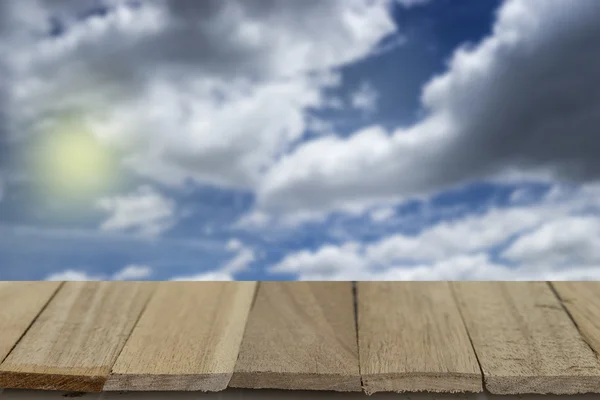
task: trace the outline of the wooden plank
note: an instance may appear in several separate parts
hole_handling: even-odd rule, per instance
[[[251,312],[233,377],[229,386],[241,388],[269,388],[299,390],[361,391],[352,287],[351,282],[265,282],[260,284],[254,306]]]
[[[552,285],[575,322],[584,339],[593,350],[600,355],[600,282],[553,282]]]
[[[92,392],[101,390],[115,361],[152,291],[154,284],[149,282],[70,282],[65,283],[14,349],[0,366],[0,387]]]
[[[62,283],[58,282],[16,282],[0,282],[0,362],[2,362],[23,335],[58,289]]]
[[[600,392],[600,365],[596,356],[583,340],[577,329],[548,285],[544,282],[457,282],[452,285],[484,374],[485,386],[493,394],[511,394],[532,393],[573,394],[591,392]]]
[[[147,308],[134,329],[115,365],[104,389],[108,391],[123,390],[149,391],[154,390],[188,390],[219,391],[226,388],[233,373],[247,319],[254,297],[256,282],[161,282]]]
[[[359,282],[357,287],[358,301],[358,331],[360,355],[360,365],[364,389],[367,394],[383,391],[404,392],[410,391],[449,392],[479,392],[483,391],[481,372],[465,327],[448,284],[444,282]]]

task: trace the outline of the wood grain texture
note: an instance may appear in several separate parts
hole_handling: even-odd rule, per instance
[[[300,390],[361,391],[352,288],[351,282],[265,282],[260,284],[254,306],[250,314],[239,357],[230,386],[242,388],[270,388]]]
[[[255,294],[256,282],[161,282],[121,353],[104,388],[105,391],[124,390],[189,390],[218,391],[226,388],[233,373],[247,319]]]
[[[124,282],[69,282],[64,284],[14,349],[0,366],[0,387],[93,392],[101,390],[116,359],[148,299],[154,287],[154,283]]]
[[[404,392],[408,391],[451,392],[479,392],[483,391],[481,372],[466,330],[448,284],[444,282],[359,282],[357,287],[358,321],[358,331],[360,355],[360,365],[364,389],[367,394],[383,391]]]
[[[500,394],[538,393],[569,394],[592,392],[600,392],[600,365],[596,356],[585,342],[547,283],[543,282],[457,282],[452,285],[484,374],[485,386],[491,393]]]
[[[2,362],[36,318],[61,285],[61,282],[0,282],[0,363]]]
[[[600,282],[553,282],[552,285],[575,322],[584,339],[597,354],[600,354]]]

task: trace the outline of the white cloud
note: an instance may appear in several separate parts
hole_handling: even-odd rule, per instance
[[[10,74],[10,125],[20,125],[12,134],[23,136],[22,131],[41,131],[45,122],[66,113],[75,113],[101,138],[125,153],[125,165],[139,174],[168,184],[179,185],[189,179],[215,185],[255,188],[264,170],[306,130],[306,107],[328,106],[322,89],[340,84],[339,76],[331,69],[367,57],[381,39],[396,29],[388,10],[389,0],[343,0],[290,2],[286,1],[232,0],[201,2],[191,0],[130,2],[99,0],[95,2],[81,2],[71,11],[76,2],[14,2],[4,10],[11,22],[6,28],[11,34],[4,37],[5,47],[0,46],[0,56]],[[107,12],[82,19],[74,16],[89,8],[107,5]],[[52,17],[64,31],[56,36],[43,35]]]
[[[358,88],[351,96],[351,103],[353,108],[363,111],[367,113],[371,113],[377,109],[377,104],[379,96],[376,90],[367,82],[362,82]]]
[[[423,5],[428,3],[432,0],[396,0],[397,3],[404,7],[409,8],[411,7]]]
[[[264,212],[257,210],[251,212],[242,216],[233,226],[234,228],[241,229],[256,229],[265,228],[272,220],[272,216]]]
[[[229,273],[233,273],[243,271],[251,263],[256,260],[254,249],[244,248],[237,253],[237,255],[225,264],[222,269]]]
[[[567,268],[571,266],[596,266],[600,265],[600,216],[569,216],[548,222],[537,229],[519,238],[503,253],[504,257],[533,267],[538,266],[542,268],[548,265],[555,265]]]
[[[113,275],[112,279],[117,280],[138,280],[145,279],[149,278],[152,274],[153,270],[149,266],[141,265],[130,265]]]
[[[246,270],[248,266],[256,260],[256,253],[254,249],[242,243],[239,239],[233,238],[228,241],[225,247],[226,251],[236,254],[220,268],[220,272],[232,275],[239,272]]]
[[[236,254],[226,262],[217,270],[206,271],[201,273],[187,276],[174,277],[173,280],[184,281],[198,281],[207,280],[224,281],[235,280],[234,275],[247,269],[249,265],[256,260],[256,253],[254,249],[245,245],[238,239],[233,238],[229,240],[225,246],[226,251]]]
[[[231,251],[237,251],[243,248],[243,244],[240,240],[236,238],[233,238],[229,240],[226,245],[226,250]]]
[[[509,199],[510,202],[515,205],[528,203],[536,199],[536,192],[529,188],[521,188],[512,192]]]
[[[274,1],[250,0],[196,1],[192,0],[131,2],[118,0],[0,1],[0,134],[25,147],[30,135],[43,133],[48,123],[72,112],[100,138],[124,154],[123,165],[140,175],[173,186],[189,181],[247,189],[257,194],[257,207],[239,221],[238,226],[267,226],[280,218],[285,227],[323,219],[333,210],[354,213],[368,212],[372,222],[382,222],[394,214],[389,206],[412,196],[424,196],[480,178],[524,179],[529,177],[591,182],[600,176],[598,127],[600,123],[600,59],[594,51],[600,43],[600,6],[597,0],[579,0],[568,7],[560,0],[506,0],[500,9],[491,34],[477,45],[456,49],[445,72],[429,81],[421,94],[424,118],[415,125],[391,130],[378,126],[364,127],[345,139],[334,135],[334,124],[306,114],[309,108],[342,108],[344,104],[326,90],[341,85],[340,67],[386,49],[377,45],[396,29],[385,0]],[[308,278],[377,277],[384,279],[473,277],[480,278],[539,276],[570,277],[593,276],[598,266],[597,219],[589,209],[598,209],[599,191],[588,185],[575,193],[558,189],[538,204],[524,192],[514,194],[512,207],[437,223],[415,235],[399,233],[366,244],[353,241],[289,255],[273,268],[273,272],[292,273]],[[97,207],[109,214],[100,227],[104,231],[132,232],[143,236],[156,237],[171,228],[177,217],[175,203],[147,185],[130,194],[99,199]],[[225,246],[231,257],[217,269],[185,279],[230,279],[256,261],[255,250],[234,239]],[[365,82],[349,100],[352,106],[369,112],[377,107],[377,92]],[[132,265],[114,276],[135,278],[152,272]],[[53,277],[100,278],[77,270],[68,270]],[[303,144],[298,141],[309,128],[322,136]],[[107,11],[82,18],[85,11],[105,5]],[[398,5],[410,7],[427,1],[397,0]],[[60,34],[48,35],[52,20],[58,23]],[[393,47],[407,39],[397,34]]]
[[[515,279],[509,269],[502,265],[496,265],[490,261],[486,254],[461,255],[434,262],[399,266],[400,265],[392,265],[376,268],[365,255],[359,246],[351,244],[338,247],[326,246],[314,252],[302,252],[290,255],[270,270],[274,273],[287,273],[298,274],[298,278],[302,280],[445,280],[478,279],[488,280],[495,279]]]
[[[370,215],[371,220],[376,223],[381,222],[383,222],[390,219],[391,218],[395,215],[395,211],[393,207],[386,207],[382,208],[378,208],[371,211],[369,215]]]
[[[224,186],[251,188],[259,181],[261,172],[277,154],[285,150],[288,143],[299,138],[306,127],[303,112],[304,107],[319,104],[319,88],[310,80],[298,79],[265,84],[248,88],[219,84],[217,88],[204,88],[201,82],[197,87],[188,81],[185,86],[163,85],[139,100],[132,115],[136,118],[143,112],[145,117],[143,121],[132,121],[131,132],[138,132],[144,135],[142,148],[137,148],[126,160],[126,164],[140,174],[171,184],[180,185],[187,179]],[[129,131],[128,122],[115,127],[113,136],[120,137]],[[176,121],[182,121],[177,125],[178,135],[165,135]],[[224,92],[227,100],[223,101],[211,93],[216,90]],[[187,108],[187,116],[181,113]]]
[[[60,272],[54,273],[48,276],[45,280],[52,281],[91,281],[101,280],[105,279],[101,276],[91,275],[84,271],[70,269]]]
[[[378,126],[364,128],[347,138],[321,137],[305,143],[283,158],[267,172],[258,191],[258,208],[265,212],[284,213],[305,210],[325,212],[350,206],[367,206],[436,192],[480,178],[525,179],[559,179],[575,181],[595,181],[600,175],[600,144],[596,128],[600,123],[600,99],[596,94],[600,81],[600,59],[593,50],[600,45],[600,1],[583,0],[566,7],[563,0],[508,0],[500,7],[491,35],[475,46],[463,46],[456,50],[445,73],[430,80],[423,89],[422,98],[425,117],[415,125],[389,132]]]
[[[399,234],[388,237],[366,248],[367,256],[373,261],[383,265],[388,265],[406,260],[421,261],[440,260],[465,253],[480,252],[505,241],[512,236],[537,226],[549,216],[545,209],[515,208],[513,209],[493,209],[482,215],[470,215],[464,218],[452,221],[445,221],[426,229],[416,236],[410,236]]]
[[[543,279],[582,279],[600,275],[600,198],[598,185],[588,185],[576,190],[562,188],[550,191],[548,196],[533,204],[490,209],[480,215],[469,215],[438,223],[423,229],[417,234],[399,233],[381,238],[371,243],[358,243],[351,241],[341,245],[325,245],[315,250],[304,250],[290,254],[268,270],[273,273],[286,273],[297,274],[300,279]],[[499,251],[499,257],[494,258],[494,253]]]
[[[305,279],[312,276],[335,276],[342,272],[348,276],[352,276],[365,270],[368,266],[368,262],[360,253],[360,245],[356,243],[347,243],[341,246],[326,245],[313,252],[305,250],[293,254],[286,257],[280,262],[269,270],[274,273],[283,273],[300,274],[300,279]]]
[[[171,200],[166,198],[150,186],[142,186],[132,193],[127,195],[110,197],[106,197],[97,201],[97,208],[110,214],[108,218],[101,224],[101,229],[105,231],[131,231],[144,236],[154,237],[171,228],[174,223],[176,218],[175,211],[175,203]]]
[[[491,261],[488,255],[484,254],[458,256],[447,260],[442,260],[431,264],[409,267],[394,268],[368,275],[364,279],[379,280],[584,280],[588,279],[595,280],[600,279],[600,265],[590,268],[581,268],[577,266],[567,269],[557,271],[550,268],[539,270],[524,268],[514,268]]]
[[[250,230],[273,229],[282,228],[287,230],[297,228],[307,222],[323,222],[326,218],[325,214],[318,212],[306,211],[290,212],[280,215],[276,215],[258,210],[252,210],[248,213],[243,215],[233,224],[233,228],[237,229]],[[358,214],[362,210],[354,210],[349,207],[343,210],[347,215]]]
[[[313,116],[310,116],[307,121],[306,130],[314,134],[323,135],[329,135],[335,133],[335,126],[333,122],[328,120],[317,118]]]
[[[152,270],[149,266],[133,265],[128,265],[111,276],[95,275],[82,270],[69,269],[64,271],[51,274],[44,280],[55,281],[87,281],[110,280],[138,280],[145,279],[152,275]]]
[[[176,277],[171,280],[178,281],[230,281],[235,280],[232,274],[226,272],[214,271],[203,273],[187,276]]]
[[[378,127],[371,127],[358,132],[347,140],[334,136],[327,136],[302,144],[293,154],[284,156],[279,163],[268,172],[258,192],[258,207],[270,212],[311,211],[362,205],[370,200],[377,200],[380,196],[380,188],[387,187],[391,197],[396,190],[390,183],[393,176],[382,177],[382,175],[395,173],[394,169],[393,150],[386,131]],[[416,180],[417,170],[415,174],[407,175],[405,179]],[[373,193],[373,199],[369,199],[369,193]],[[395,179],[403,179],[402,176]]]

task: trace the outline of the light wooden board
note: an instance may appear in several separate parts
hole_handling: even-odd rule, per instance
[[[154,287],[154,283],[122,282],[69,282],[64,284],[14,349],[0,366],[0,387],[58,390],[89,391],[97,391],[101,390],[116,359],[148,299]]]
[[[351,282],[264,282],[259,285],[256,301],[250,315],[233,377],[230,383],[230,387],[253,388],[267,388],[315,390],[361,391],[352,289]]]
[[[78,394],[59,392],[17,390],[10,389],[0,394],[0,400],[134,400],[564,400],[598,400],[598,396],[593,394],[589,395],[577,395],[560,398],[553,396],[527,395],[493,395],[488,393],[466,394],[421,393],[407,393],[403,394],[391,393],[380,393],[370,397],[361,392],[347,393],[324,391],[318,392],[312,391],[266,390],[242,389],[228,389],[222,392],[203,393],[189,392],[115,392]]]
[[[256,282],[161,282],[156,292],[123,349],[104,388],[108,391],[123,390],[189,390],[218,391],[226,388],[231,378],[238,354],[248,315],[254,297]]]
[[[37,316],[52,297],[61,284],[60,282],[0,282],[0,363],[4,359],[33,322]]]
[[[600,354],[600,282],[553,282],[553,286],[581,332],[584,339],[597,354]]]
[[[453,392],[479,392],[483,391],[481,372],[464,325],[448,284],[444,282],[358,282],[358,331],[360,355],[360,365],[364,389],[367,394],[383,391],[403,392],[410,391]]]
[[[541,282],[457,282],[452,284],[477,355],[484,373],[486,387],[490,392],[499,394],[540,393],[569,394],[592,392],[600,392],[600,365],[596,356],[583,340],[580,334],[547,283]]]

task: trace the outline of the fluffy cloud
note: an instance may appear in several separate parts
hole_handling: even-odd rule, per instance
[[[395,211],[393,207],[385,207],[383,208],[378,208],[371,211],[369,215],[371,220],[376,223],[383,222],[391,218],[395,215]]]
[[[291,154],[287,155],[267,173],[258,193],[260,208],[276,212],[295,210],[328,210],[398,199],[408,196],[430,193],[477,178],[494,176],[558,178],[575,181],[596,180],[600,173],[600,143],[596,128],[600,123],[600,58],[595,50],[600,44],[600,3],[594,0],[582,0],[567,6],[562,0],[509,0],[500,7],[491,35],[475,46],[464,46],[456,50],[445,73],[432,79],[423,89],[422,102],[427,116],[412,127],[389,132],[377,126],[366,128],[345,139],[333,136],[319,138],[300,146]]]
[[[101,138],[125,153],[125,166],[142,175],[174,186],[190,179],[203,183],[248,188],[255,188],[263,171],[305,131],[307,108],[326,105],[321,90],[340,83],[332,69],[368,56],[382,38],[396,30],[388,10],[389,0],[344,0],[291,2],[279,0],[144,1],[136,2],[114,0],[41,2],[26,0],[4,6],[7,34],[0,49],[0,57],[10,79],[10,125],[14,134],[43,131],[46,121],[64,114],[76,115]]]
[[[108,0],[0,1],[0,139],[25,148],[32,136],[46,133],[53,121],[70,115],[123,156],[122,166],[146,178],[175,186],[192,181],[256,193],[256,207],[237,224],[267,226],[281,216],[288,229],[307,220],[327,220],[327,211],[370,212],[371,221],[380,224],[394,215],[393,205],[408,197],[426,195],[479,178],[570,180],[581,183],[598,179],[600,144],[595,128],[600,122],[600,58],[594,51],[600,43],[600,4],[595,0],[580,0],[566,7],[561,0],[506,0],[500,8],[491,34],[477,45],[465,45],[454,52],[445,72],[426,83],[422,93],[423,119],[416,124],[391,131],[378,125],[363,128],[348,137],[335,136],[336,124],[310,111],[351,107],[369,112],[377,106],[377,93],[365,83],[344,104],[328,90],[342,84],[338,68],[384,50],[379,44],[396,29],[388,9],[393,0],[208,0],[144,1]],[[536,277],[572,278],[596,276],[598,269],[598,190],[588,185],[573,192],[557,190],[539,204],[525,192],[513,195],[511,206],[438,223],[415,234],[397,233],[366,243],[348,242],[290,254],[270,269],[274,273],[291,273],[307,279],[484,279]],[[154,237],[168,231],[178,217],[174,202],[147,185],[129,194],[102,198],[95,205],[108,215],[100,229]],[[230,257],[218,269],[179,279],[231,279],[256,261],[255,250],[234,239],[226,247]],[[143,278],[152,272],[146,267],[133,265],[109,278]],[[99,279],[82,271],[70,270],[54,277]],[[397,4],[410,8],[427,0],[395,0]],[[320,135],[304,143],[306,131]]]
[[[406,265],[392,265],[378,268],[365,254],[363,248],[354,244],[347,244],[339,247],[331,246],[325,246],[314,252],[305,251],[290,255],[272,268],[271,273],[287,273],[298,274],[298,278],[302,280],[449,280],[472,279],[476,280],[511,279],[517,279],[516,275],[503,265],[494,264],[487,255],[482,253],[456,256],[447,259],[425,263]]]
[[[233,281],[235,277],[231,274],[226,272],[216,271],[207,272],[188,276],[175,277],[173,280],[178,281]]]
[[[542,268],[548,265],[557,265],[567,268],[574,265],[585,266],[600,266],[600,217],[578,216],[569,216],[548,222],[532,232],[522,236],[511,245],[503,254],[507,259],[534,267],[538,266]]]
[[[133,107],[136,111],[126,116],[123,112],[132,108],[126,107],[110,117],[109,123],[100,122],[97,131],[114,124],[115,130],[104,130],[118,140],[129,132],[139,132],[138,146],[125,160],[126,165],[141,175],[172,185],[180,185],[187,179],[222,186],[253,188],[260,179],[261,173],[286,146],[301,135],[305,128],[303,113],[305,107],[319,105],[319,87],[313,80],[300,78],[245,87],[221,83],[215,84],[216,88],[206,87],[201,81],[195,87],[193,81],[182,84],[155,84],[145,97],[137,99]],[[167,135],[177,121],[183,122],[177,128],[177,134]],[[145,116],[143,120],[125,121],[141,113]],[[221,91],[227,100],[220,100],[214,91]],[[118,122],[122,115],[125,122]]]
[[[351,103],[352,107],[356,109],[361,110],[367,113],[375,111],[377,107],[378,98],[379,96],[376,90],[367,82],[363,82],[356,91],[352,94],[351,99]]]
[[[228,252],[236,254],[232,258],[223,264],[219,269],[188,276],[175,277],[173,280],[184,281],[202,281],[206,280],[221,281],[225,281],[234,280],[235,274],[243,271],[252,263],[256,260],[255,250],[245,245],[237,239],[231,239],[226,244],[225,248]]]
[[[113,275],[112,279],[117,280],[135,280],[146,279],[152,275],[153,270],[149,266],[141,265],[130,265]]]
[[[54,273],[45,278],[49,281],[88,281],[103,280],[102,276],[91,275],[84,271],[76,270],[69,269],[61,272]]]
[[[146,279],[152,275],[152,270],[149,266],[135,265],[130,265],[110,276],[94,275],[84,271],[71,269],[60,272],[54,273],[45,278],[46,280],[53,281],[84,281],[107,280],[137,280]]]
[[[133,232],[140,235],[152,237],[158,235],[172,227],[176,219],[175,210],[175,203],[171,200],[166,198],[150,186],[142,186],[132,193],[127,195],[101,198],[97,202],[97,208],[110,214],[108,218],[101,224],[101,229],[105,231],[124,231]]]
[[[273,273],[287,273],[296,274],[302,279],[544,279],[586,279],[592,277],[600,277],[600,253],[598,249],[600,242],[600,187],[596,185],[587,185],[575,190],[558,186],[540,201],[526,205],[492,208],[481,214],[476,214],[441,222],[423,229],[417,235],[400,233],[385,237],[368,244],[351,242],[340,245],[326,245],[313,251],[306,250],[290,254],[269,269]]]
[[[124,72],[138,74],[134,69],[163,67],[167,64],[192,67],[202,73],[215,76],[274,77],[289,76],[316,70],[325,69],[360,58],[385,34],[394,28],[387,11],[387,2],[358,0],[321,2],[313,1],[291,4],[281,0],[264,1],[260,0],[210,0],[200,3],[193,0],[170,1],[154,0],[135,5],[124,1],[98,1],[94,3],[117,4],[107,14],[71,27],[63,38],[56,41],[55,45],[62,43],[67,56],[88,63],[102,60],[102,56],[111,54],[110,63],[117,65],[107,69],[117,74]],[[123,39],[118,42],[107,42],[115,38]],[[55,8],[51,3],[46,8]]]
[[[347,243],[341,246],[326,245],[314,252],[306,250],[289,255],[280,262],[269,269],[274,273],[284,273],[299,274],[301,279],[307,279],[313,277],[334,277],[342,275],[353,276],[359,275],[368,268],[368,262],[365,257],[361,254],[361,246],[356,243]]]
[[[229,261],[223,266],[223,270],[224,270],[230,273],[235,273],[244,270],[250,263],[254,262],[256,258],[254,250],[248,248],[244,248],[239,251],[237,255]]]
[[[431,0],[396,0],[397,3],[404,7],[408,8],[416,6],[423,5],[429,2]]]

